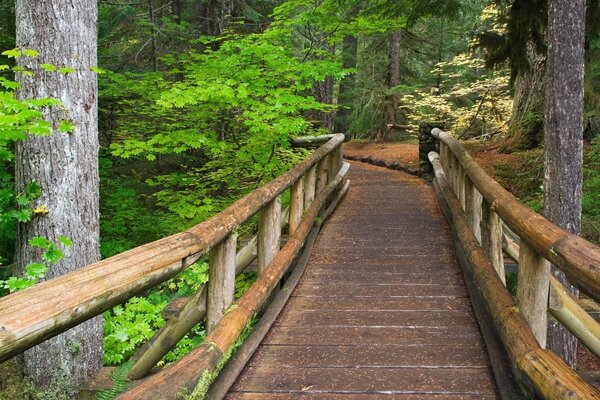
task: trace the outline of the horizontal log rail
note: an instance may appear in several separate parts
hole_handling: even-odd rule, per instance
[[[249,322],[267,300],[272,292],[279,284],[283,276],[299,253],[311,230],[319,213],[324,207],[329,197],[337,190],[341,188],[343,179],[349,168],[349,164],[344,163],[339,170],[338,174],[331,179],[315,198],[296,229],[282,249],[277,252],[257,280],[238,301],[232,304],[222,318],[200,346],[175,363],[149,376],[138,384],[119,396],[116,400],[126,400],[141,399],[146,400],[175,399],[183,393],[193,393],[202,378],[215,373],[232,350],[235,342]]]
[[[345,138],[343,134],[337,134],[315,151],[307,159],[276,179],[245,196],[217,215],[185,231],[136,248],[26,289],[0,298],[0,363],[31,347],[109,309],[148,289],[168,280],[211,250],[211,268],[227,268],[227,273],[214,275],[227,286],[235,275],[235,247],[230,240],[233,231],[267,206],[277,210],[278,196],[301,180],[307,181],[312,176],[319,176],[315,183],[318,188],[314,198],[319,198],[325,188],[329,187],[328,182],[322,182],[329,176],[335,176],[342,167],[341,146]],[[264,262],[275,255],[265,251],[259,231],[258,256]],[[207,302],[208,309],[214,310],[212,316],[217,318],[225,303],[211,303],[210,296]],[[227,297],[230,289],[223,291],[215,287],[215,291]],[[305,200],[303,207],[309,210],[310,203]]]
[[[472,184],[483,197],[492,212],[498,215],[502,220],[534,253],[538,254],[564,272],[571,283],[596,301],[600,301],[600,248],[585,240],[564,230],[522,204],[510,193],[488,175],[472,158],[458,140],[448,133],[436,128],[430,133],[441,142],[440,154],[442,163],[451,176],[460,176],[460,171],[464,171]],[[461,180],[457,177],[450,180],[454,189],[463,194],[463,189],[457,186]]]
[[[459,245],[459,254],[464,254],[465,260],[463,267],[473,279],[477,297],[481,298],[494,326],[495,331],[508,357],[516,377],[526,393],[532,389],[540,397],[546,399],[600,399],[600,392],[587,383],[556,354],[543,348],[534,334],[529,322],[514,302],[490,256],[489,251],[485,251],[475,234],[460,197],[455,193],[458,174],[453,171],[449,171],[450,176],[454,173],[455,178],[447,178],[444,166],[452,163],[456,169],[458,164],[441,160],[437,152],[430,152],[428,156],[435,173],[434,185],[450,226]]]

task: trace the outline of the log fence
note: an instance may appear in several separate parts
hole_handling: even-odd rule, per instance
[[[434,127],[430,134],[439,141],[439,152],[431,151],[428,156],[435,173],[434,185],[443,210],[453,231],[465,276],[472,279],[472,298],[480,298],[489,316],[514,375],[525,392],[549,399],[600,399],[600,392],[585,381],[558,356],[545,348],[546,342],[548,313],[558,320],[596,354],[600,354],[600,326],[584,309],[580,301],[568,293],[559,281],[550,275],[551,262],[563,271],[574,285],[594,300],[600,300],[600,248],[565,231],[523,205],[479,167],[458,140],[446,132]],[[505,285],[503,252],[519,264],[516,303],[512,298]],[[492,366],[498,382],[502,382],[501,368]],[[549,294],[558,300],[549,307]],[[506,391],[499,387],[501,394]]]
[[[0,299],[0,362],[7,360],[31,347],[109,309],[173,277],[205,255],[209,261],[209,279],[166,324],[134,357],[135,363],[129,373],[129,379],[136,380],[147,377],[121,395],[119,399],[153,399],[174,398],[183,391],[192,392],[201,378],[215,372],[244,329],[265,303],[301,250],[319,214],[333,195],[342,188],[349,165],[343,162],[341,147],[345,137],[338,134],[320,138],[316,142],[322,145],[304,161],[276,179],[247,195],[216,216],[183,232],[136,248]],[[168,351],[206,315],[207,338],[199,347],[179,361],[148,377],[149,373]],[[256,257],[258,278],[240,299],[234,301],[235,279]],[[238,252],[236,229],[255,215],[259,215],[258,234]],[[280,195],[290,188],[290,207],[282,211]],[[280,248],[281,229],[288,224],[289,240]]]

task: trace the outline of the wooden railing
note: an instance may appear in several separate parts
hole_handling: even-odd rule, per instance
[[[431,151],[428,155],[435,174],[434,185],[444,212],[454,233],[457,249],[478,319],[485,322],[482,330],[488,348],[492,348],[494,339],[498,339],[503,352],[508,357],[509,367],[525,392],[532,392],[546,399],[600,399],[600,392],[587,383],[556,354],[544,348],[546,343],[547,310],[595,353],[599,354],[600,328],[596,322],[550,273],[550,262],[562,270],[573,284],[593,299],[600,300],[600,248],[560,228],[522,204],[483,171],[454,136],[435,128],[430,134],[439,141],[439,154]],[[505,286],[503,250],[519,264],[516,304]],[[503,398],[514,398],[510,388],[503,387],[502,381],[506,381],[506,372],[497,360],[492,359],[492,367]],[[486,324],[492,325],[495,337],[485,338]],[[481,307],[479,311],[476,299],[480,299]]]
[[[201,377],[214,371],[253,316],[269,296],[300,251],[319,213],[333,193],[340,188],[349,166],[343,162],[341,146],[345,135],[339,134],[331,137],[307,159],[286,173],[244,197],[216,216],[186,231],[139,247],[0,299],[0,363],[16,355],[171,278],[204,255],[209,253],[209,279],[188,302],[135,357],[136,361],[129,375],[133,380],[144,377],[181,338],[206,315],[207,336],[204,343],[181,360],[153,375],[118,398],[127,399],[175,398],[183,389],[192,392]],[[239,300],[233,303],[235,277],[256,257],[258,276],[256,281]],[[235,230],[259,213],[258,234],[238,253]],[[280,234],[283,227],[280,194],[291,188],[290,207],[283,213],[289,223],[289,240],[280,250]]]

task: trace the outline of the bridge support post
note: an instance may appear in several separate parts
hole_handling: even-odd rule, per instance
[[[428,157],[429,152],[433,151],[439,153],[439,142],[431,134],[431,130],[437,127],[441,129],[441,124],[422,122],[419,125],[419,176],[431,182],[434,177],[434,172]]]

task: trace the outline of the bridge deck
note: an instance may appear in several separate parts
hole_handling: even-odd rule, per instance
[[[342,399],[496,399],[497,395],[485,349],[453,249],[451,235],[437,205],[432,188],[407,175],[363,164],[353,163],[350,176],[352,183],[348,194],[321,232],[304,275],[282,313],[228,395],[228,399],[286,399],[295,398]]]

